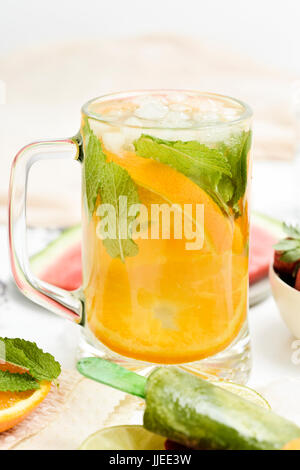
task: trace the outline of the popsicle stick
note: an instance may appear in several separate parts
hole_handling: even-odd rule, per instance
[[[126,369],[125,368],[114,363],[100,358],[90,357],[81,359],[77,363],[77,368],[80,373],[86,377],[124,392],[143,398],[145,398],[145,388],[147,380],[146,378]]]

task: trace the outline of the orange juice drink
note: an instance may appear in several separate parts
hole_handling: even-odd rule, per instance
[[[189,92],[164,91],[111,96],[90,103],[88,111],[82,116],[83,156],[83,254],[85,310],[88,328],[98,340],[114,354],[131,360],[160,364],[189,364],[226,354],[245,333],[248,302],[248,200],[249,152],[251,144],[250,113],[248,108],[238,101],[218,95]]]

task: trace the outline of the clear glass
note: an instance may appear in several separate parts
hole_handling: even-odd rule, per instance
[[[79,324],[82,332],[81,355],[99,355],[146,374],[157,364],[175,364],[199,374],[244,382],[248,379],[251,362],[247,323],[248,295],[249,184],[250,178],[251,110],[242,102],[225,96],[189,91],[162,90],[111,94],[92,100],[83,106],[81,131],[71,139],[33,143],[22,149],[15,158],[11,173],[9,219],[9,235],[12,270],[18,287],[31,300]],[[31,271],[28,259],[26,239],[26,200],[28,172],[36,160],[66,158],[77,159],[82,165],[83,287],[77,291],[68,292],[37,279]]]
[[[22,293],[31,300],[61,316],[80,324],[82,323],[83,315],[83,306],[80,296],[80,292],[70,292],[45,282],[37,278],[31,271],[27,250],[26,217],[26,205],[28,174],[33,164],[39,160],[66,158],[72,159],[77,158],[79,151],[79,146],[75,139],[60,140],[39,142],[32,143],[26,146],[18,152],[12,164],[10,181],[9,196],[9,234],[10,256],[12,271],[16,284]]]
[[[174,91],[152,91],[108,95],[89,102],[83,108],[81,133],[83,138],[83,283],[87,335],[105,355],[132,368],[149,368],[153,364],[176,364],[205,375],[213,375],[242,382],[246,381],[250,368],[249,340],[247,326],[248,292],[248,238],[249,234],[248,185],[250,174],[251,112],[247,106],[237,100],[217,95],[194,92]]]

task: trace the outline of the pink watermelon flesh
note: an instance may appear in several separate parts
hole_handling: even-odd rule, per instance
[[[81,242],[75,242],[77,243],[67,249],[65,253],[59,257],[52,263],[40,274],[40,278],[45,281],[56,286],[63,288],[67,290],[74,290],[80,287],[82,283],[81,249]]]
[[[250,285],[262,279],[268,275],[269,265],[272,260],[274,251],[273,245],[278,241],[265,230],[257,226],[253,225],[251,228],[250,237],[250,245],[249,268],[249,279]]]
[[[68,248],[65,253],[53,261],[40,275],[41,279],[56,286],[69,290],[74,290],[80,287],[82,283],[81,252],[81,243],[77,241],[74,245]],[[267,276],[269,267],[273,254],[273,246],[277,240],[266,231],[256,226],[251,226],[249,274],[250,285]]]

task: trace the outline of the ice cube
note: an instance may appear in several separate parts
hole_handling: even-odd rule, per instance
[[[124,120],[124,124],[127,126],[138,127],[143,127],[143,124],[140,119],[134,116],[130,116],[130,117]]]
[[[103,122],[90,119],[89,122],[90,127],[91,129],[97,137],[101,137],[103,133],[108,132],[109,132],[112,130],[112,126],[108,124],[103,123]]]
[[[173,111],[182,112],[189,114],[193,113],[192,112],[192,108],[189,107],[184,104],[176,103],[174,103],[169,105],[169,110]]]
[[[223,111],[223,119],[226,121],[230,121],[234,120],[238,118],[239,114],[238,110],[233,108],[225,108]]]
[[[164,118],[168,111],[168,107],[159,101],[155,101],[153,100],[140,105],[134,112],[134,113],[136,117],[148,120],[155,120],[153,121],[159,120]]]
[[[124,125],[122,128],[122,132],[124,136],[125,140],[124,145],[124,149],[129,151],[133,151],[134,149],[133,142],[140,137],[143,131],[141,120],[133,116],[131,116],[124,121]]]
[[[113,108],[105,113],[105,117],[109,118],[109,120],[119,120],[125,117],[128,113],[128,111],[121,109],[115,109]]]
[[[208,112],[204,113],[195,113],[193,116],[194,119],[196,123],[196,125],[201,125],[199,124],[205,125],[206,123],[210,124],[211,123],[216,123],[220,121],[220,116],[215,112]]]
[[[184,112],[178,111],[169,111],[163,120],[162,123],[163,126],[168,127],[176,128],[191,127],[190,115]]]
[[[176,140],[184,141],[199,140],[199,132],[188,128],[180,130],[179,132],[176,128],[176,131],[172,129],[170,125],[169,129],[156,129],[150,132],[152,136],[165,140],[172,141],[178,141]]]
[[[123,133],[119,132],[104,132],[102,136],[103,143],[105,148],[110,151],[114,153],[119,153],[124,145],[126,140],[126,139]]]

